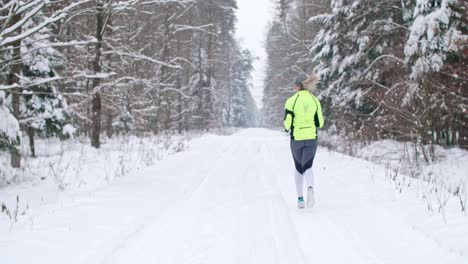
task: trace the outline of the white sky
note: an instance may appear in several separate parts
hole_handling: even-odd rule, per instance
[[[260,59],[254,62],[253,83],[252,93],[259,109],[262,105],[261,102],[263,94],[263,81],[265,73],[266,52],[264,46],[264,40],[266,33],[268,23],[270,22],[273,15],[273,5],[272,0],[237,0],[238,8],[238,13],[237,36],[241,41],[242,47],[250,50],[254,56],[258,57]]]

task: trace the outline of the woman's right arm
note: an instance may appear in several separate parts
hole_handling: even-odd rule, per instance
[[[287,100],[285,106],[285,115],[283,123],[284,125],[285,131],[288,132],[291,130],[293,118],[294,114],[292,110],[292,105],[290,105],[290,101],[292,100]]]

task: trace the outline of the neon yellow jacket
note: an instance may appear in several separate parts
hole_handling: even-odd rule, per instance
[[[321,105],[318,99],[307,90],[300,90],[287,100],[285,104],[285,108],[284,127],[287,132],[290,132],[291,139],[300,141],[302,140],[317,139],[317,128],[322,128],[324,124]]]

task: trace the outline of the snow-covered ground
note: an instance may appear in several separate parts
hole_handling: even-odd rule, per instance
[[[463,263],[468,263],[468,217],[461,212],[454,198],[444,206],[444,214],[427,210],[427,203],[411,185],[402,193],[397,192],[385,166],[319,148],[315,163],[317,205],[313,209],[297,210],[288,136],[282,133],[263,129],[248,129],[230,136],[205,136],[191,141],[189,149],[159,161],[149,167],[116,179],[107,187],[71,192],[64,191],[51,200],[47,199],[32,207],[13,224],[5,215],[0,215],[0,263],[271,263]],[[23,184],[0,190],[0,201],[13,200],[17,193],[47,193],[46,184]]]
[[[65,196],[71,193],[89,191],[106,187],[116,179],[125,176],[137,175],[139,171],[173,154],[184,150],[190,138],[199,136],[195,134],[172,136],[164,135],[138,138],[133,136],[125,137],[104,138],[100,149],[96,149],[90,146],[89,140],[77,139],[62,141],[55,138],[40,140],[36,140],[36,158],[32,158],[27,140],[23,140],[22,149],[23,156],[22,161],[22,168],[18,170],[10,168],[10,154],[0,152],[0,206],[3,202],[12,214],[26,214],[29,209],[33,209],[42,204],[56,201],[58,196]]]
[[[344,153],[376,163],[386,167],[386,176],[391,179],[397,191],[402,192],[406,191],[409,187],[425,200],[429,210],[445,213],[446,204],[451,203],[457,203],[460,210],[464,211],[468,210],[467,206],[468,200],[468,151],[454,147],[448,148],[437,145],[428,145],[416,144],[409,142],[401,142],[393,140],[384,140],[368,142],[352,140],[340,135],[330,134],[325,132],[321,134],[321,140],[322,144],[333,150]]]
[[[458,188],[464,186],[468,183],[468,152],[459,148],[444,148],[438,145],[428,146],[424,146],[424,151],[430,151],[431,146],[433,154],[428,153],[429,158],[434,160],[426,162],[424,156],[422,147],[418,146],[416,150],[414,148],[414,144],[399,142],[392,140],[380,140],[366,146],[357,151],[356,156],[360,157],[382,164],[386,164],[395,169],[399,169],[411,174],[415,177],[423,178],[428,182],[432,182],[436,184],[443,185],[447,189],[453,192]],[[415,158],[415,151],[418,151],[417,160]],[[465,187],[464,192],[468,191]]]

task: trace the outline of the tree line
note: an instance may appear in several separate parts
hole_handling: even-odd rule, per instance
[[[270,26],[266,39],[268,57],[265,84],[264,108],[262,114],[264,125],[277,126],[282,122],[284,100],[291,95],[291,80],[299,73],[317,73],[321,78],[317,92],[325,110],[328,129],[354,139],[371,140],[387,138],[424,144],[438,144],[468,148],[468,2],[460,0],[280,0],[276,2],[276,15]]]
[[[253,56],[241,47],[235,37],[236,14],[236,0],[59,0],[0,0],[0,121],[0,149],[10,150],[12,167],[19,167],[21,158],[20,147],[22,136],[26,134],[34,156],[34,137],[56,137],[67,138],[73,135],[89,136],[93,147],[100,148],[102,134],[110,137],[116,133],[155,134],[169,131],[179,133],[190,130],[204,130],[228,126],[249,126],[254,125],[256,108],[249,90]]]

